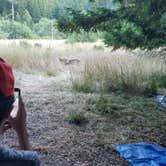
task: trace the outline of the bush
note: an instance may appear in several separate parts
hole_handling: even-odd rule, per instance
[[[9,34],[5,32],[0,29],[0,39],[7,39],[9,35]]]
[[[162,88],[166,88],[166,74],[158,73],[156,73],[152,75],[152,82],[154,82],[159,89],[159,87]]]
[[[34,36],[34,35],[30,28],[25,25],[15,21],[16,22],[12,22],[8,20],[1,19],[0,22],[0,29],[7,34],[8,34],[8,38],[11,39],[29,38],[33,38]]]
[[[86,123],[87,121],[87,119],[86,118],[82,112],[70,112],[68,116],[68,117],[65,118],[65,120],[72,124],[80,125]]]
[[[93,83],[92,81],[88,80],[84,80],[74,79],[76,80],[72,80],[72,88],[74,91],[88,93],[92,93],[96,91],[96,87],[94,83],[96,82]]]

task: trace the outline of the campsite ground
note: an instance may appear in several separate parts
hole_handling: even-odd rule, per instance
[[[22,70],[14,69],[14,73],[16,77],[16,86],[21,88],[26,107],[27,115],[27,123],[30,141],[32,145],[32,149],[38,151],[41,160],[42,166],[118,166],[130,166],[115,150],[115,146],[120,143],[134,142],[139,141],[144,141],[161,145],[163,144],[162,139],[165,133],[159,126],[158,129],[150,126],[146,126],[145,124],[152,124],[148,121],[143,125],[144,120],[141,114],[135,115],[129,111],[126,115],[125,123],[123,124],[118,123],[118,118],[103,116],[94,112],[86,111],[86,102],[88,98],[96,96],[94,93],[89,93],[73,92],[71,86],[71,74],[70,69],[83,64],[78,61],[71,63],[65,62],[65,58],[59,61],[61,68],[55,75],[51,76],[38,73],[26,73]],[[74,111],[77,112],[83,112],[88,122],[82,125],[69,124],[65,119],[69,114],[69,113]],[[0,140],[0,144],[16,147],[17,143],[17,139],[14,131],[10,130],[4,135],[2,140]],[[144,109],[141,105],[142,103],[135,102],[136,106],[133,108],[140,107],[143,113]],[[152,102],[145,105],[146,107],[155,106]],[[159,125],[161,120],[158,121],[154,121],[154,124]],[[73,57],[77,53],[73,53],[72,59],[74,58],[78,59],[81,57]],[[156,120],[156,113],[150,118]],[[133,122],[134,117],[136,121],[138,116],[139,121]],[[132,125],[126,124],[132,120]],[[162,121],[162,126],[164,126],[165,120]],[[162,108],[159,110],[164,114]],[[98,46],[97,49],[101,49],[103,48]],[[117,106],[120,101],[117,100]],[[134,113],[138,113],[135,110]]]
[[[15,73],[17,84],[22,90],[24,100],[26,105],[27,115],[27,124],[31,143],[34,150],[38,151],[43,166],[80,166],[93,166],[91,165],[100,166],[125,166],[129,165],[126,161],[122,159],[113,147],[120,140],[125,140],[125,133],[126,129],[117,126],[113,126],[106,121],[108,119],[86,112],[86,115],[90,120],[88,124],[81,126],[72,125],[64,121],[69,112],[74,111],[84,111],[84,106],[86,97],[91,94],[75,93],[72,92],[70,86],[70,76],[68,72],[59,74],[57,77],[48,77],[29,74],[25,74],[19,71],[15,71]],[[6,144],[8,146],[15,146],[17,143],[17,139],[15,133],[11,130],[6,133],[1,141],[2,144]]]

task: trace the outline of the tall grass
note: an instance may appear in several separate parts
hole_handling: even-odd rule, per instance
[[[166,87],[166,63],[159,57],[148,57],[139,55],[135,55],[129,52],[121,51],[117,51],[110,53],[111,52],[96,51],[98,52],[93,52],[94,54],[88,57],[86,60],[83,71],[80,74],[79,78],[72,80],[73,89],[86,92],[117,91],[115,90],[125,91],[133,93],[149,94],[150,95],[157,92],[160,87]]]
[[[121,91],[125,91],[133,93],[150,94],[150,95],[157,92],[159,88],[166,88],[166,62],[164,59],[165,56],[144,56],[142,51],[135,51],[131,52],[124,50],[119,50],[111,52],[109,48],[105,48],[101,41],[94,43],[82,43],[66,44],[65,41],[49,41],[16,41],[16,43],[12,41],[0,41],[0,56],[3,57],[16,68],[28,72],[41,72],[48,75],[55,75],[57,72],[68,68],[61,63],[58,58],[62,57],[68,59],[77,58],[82,62],[76,66],[75,71],[72,78],[72,85],[74,90],[88,92],[101,92],[105,91],[107,92],[120,90]],[[102,47],[102,50],[97,48]]]
[[[28,72],[32,73],[32,72],[36,73],[40,72],[49,75],[53,75],[57,73],[59,71],[63,70],[64,68],[63,64],[59,61],[59,58],[69,59],[76,58],[81,59],[86,54],[90,50],[94,49],[94,45],[95,46],[101,45],[101,42],[91,43],[72,43],[74,44],[67,43],[63,40],[0,40],[0,56],[7,60],[10,64],[12,64],[14,68]]]
[[[20,43],[20,45],[16,45],[0,46],[1,57],[3,57],[8,63],[12,64],[14,68],[25,71],[26,72],[34,73],[38,72],[43,73],[48,75],[52,75],[56,74],[57,71],[60,66],[59,62],[56,56],[54,56],[51,48],[41,48],[37,46],[33,46],[27,43]]]

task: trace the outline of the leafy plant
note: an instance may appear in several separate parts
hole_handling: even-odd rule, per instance
[[[1,20],[0,21],[0,29],[4,32],[8,34],[8,38],[12,39],[15,38],[13,39],[27,38],[31,38],[35,36],[29,27],[25,25],[15,21],[16,22],[11,22],[8,20],[3,19]]]
[[[65,118],[65,120],[72,124],[80,125],[86,123],[87,121],[87,119],[86,118],[82,112],[70,112],[68,116],[68,117]]]
[[[150,49],[157,48],[161,46],[165,46],[166,42],[165,38],[162,37],[166,35],[165,29],[166,25],[164,24],[165,18],[165,12],[164,7],[165,1],[163,0],[135,1],[137,0],[131,1],[120,1],[116,0],[114,5],[118,3],[119,7],[111,10],[105,7],[86,9],[88,10],[75,10],[71,8],[67,10],[68,15],[68,19],[64,21],[60,18],[58,19],[59,25],[59,30],[72,32],[75,31],[79,32],[81,28],[87,31],[95,31],[99,30],[105,32],[106,32],[105,39],[105,43],[109,46],[114,46],[115,49],[120,47],[124,47],[128,48],[133,49],[138,47]]]

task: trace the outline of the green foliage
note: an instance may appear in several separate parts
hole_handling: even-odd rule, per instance
[[[39,21],[42,17],[49,17],[49,14],[50,10],[49,5],[47,0],[29,0],[27,6],[29,12],[32,17],[32,18],[35,23]]]
[[[103,33],[99,32],[87,32],[83,30],[79,30],[81,31],[78,33],[75,32],[67,34],[67,38],[68,42],[72,43],[79,42],[94,42],[98,40],[99,38],[103,38],[104,34],[103,36]]]
[[[7,39],[9,34],[5,32],[0,29],[0,39]]]
[[[6,33],[8,34],[8,38],[11,39],[27,38],[32,38],[34,35],[30,28],[25,25],[18,22],[11,22],[7,20],[1,20],[0,23],[0,29]]]
[[[164,10],[163,5],[166,3],[162,0],[159,1],[155,0],[152,0],[148,1],[138,1],[140,2],[135,1],[128,4],[126,8],[122,12],[120,8],[118,15],[119,15],[113,22],[117,24],[119,19],[124,19],[131,23],[133,23],[135,27],[135,29],[139,30],[139,33],[134,33],[137,31],[133,30],[132,29],[130,34],[126,33],[122,33],[121,37],[126,38],[126,34],[127,35],[129,36],[126,41],[121,43],[121,39],[118,46],[118,44],[116,44],[118,33],[114,34],[115,38],[111,39],[106,37],[106,41],[108,41],[108,44],[112,39],[112,42],[115,42],[115,47],[119,47],[120,46],[130,48],[137,47],[146,48],[150,49],[158,47],[163,46],[166,44],[166,40],[162,37],[166,35],[166,33],[164,29],[166,28],[166,23],[165,26],[161,20],[164,18]],[[122,30],[121,25],[117,30],[121,31]],[[107,32],[111,34],[113,33],[111,29]],[[130,5],[132,6],[130,8],[129,4]]]
[[[159,106],[159,104],[151,99],[141,96],[137,96],[124,93],[111,93],[110,95],[106,94],[98,95],[91,97],[88,98],[86,102],[86,110],[98,114],[102,115],[106,117],[111,120],[111,123],[119,125],[124,125],[132,129],[133,127],[137,129],[142,126],[150,127],[154,129],[164,129],[165,127],[166,121],[165,114],[165,110],[163,107]]]
[[[89,80],[72,80],[72,89],[75,91],[79,92],[92,93],[96,91],[96,87],[95,84],[94,84]]]
[[[110,25],[107,24],[108,27],[107,28],[109,27],[108,31],[105,36],[105,40],[104,40],[107,45],[112,45],[116,48],[123,47],[125,47],[133,49],[137,48],[140,43],[143,43],[143,35],[140,27],[137,26],[133,23],[126,20],[120,20],[118,23],[117,20],[113,22],[110,21],[109,24],[112,24]]]
[[[107,8],[91,8],[86,10],[84,9],[80,10],[68,9],[68,15],[66,19],[62,18],[59,19],[59,29],[63,31],[75,31],[79,32],[79,30],[83,28],[87,31],[92,30],[96,31],[98,29],[102,30],[107,32],[105,36],[105,41],[108,46],[113,45],[114,48],[125,47],[133,49],[137,47],[146,48],[150,49],[155,48],[166,45],[166,40],[164,37],[166,34],[165,27],[166,29],[165,18],[165,12],[164,8],[165,2],[164,0],[160,0],[138,1],[134,0],[126,2],[127,1],[115,1],[119,3],[119,8],[114,8],[114,11]]]
[[[53,17],[57,19],[65,18],[68,17],[68,13],[69,14],[67,10],[65,9],[67,8],[74,9],[72,10],[79,11],[85,11],[89,10],[93,11],[91,9],[101,8],[102,6],[102,8],[113,9],[117,7],[115,4],[113,4],[112,0],[97,0],[93,1],[87,0],[82,1],[70,0],[61,1],[55,0],[53,13]]]
[[[31,26],[32,22],[32,18],[28,11],[29,10],[25,10],[24,14],[22,16],[22,21],[20,21],[28,25],[29,26]]]
[[[65,33],[70,33],[75,32],[70,36],[72,41],[74,37],[75,38],[80,38],[80,41],[86,41],[89,35],[85,34],[85,36],[82,35],[82,28],[86,31],[94,32],[101,31],[106,32],[105,39],[105,43],[109,46],[113,44],[114,48],[125,47],[133,49],[137,47],[152,49],[157,47],[164,46],[166,42],[165,35],[166,37],[166,26],[165,22],[166,18],[165,6],[166,4],[165,0],[150,0],[146,1],[130,0],[86,0],[82,1],[68,0],[63,1],[53,0],[48,1],[46,0],[5,0],[0,0],[0,16],[4,17],[7,20],[12,20],[12,2],[14,9],[14,16],[15,21],[23,24],[29,26],[30,30],[35,29],[35,31],[39,36],[48,38],[50,30],[47,31],[45,30],[49,23],[41,18],[54,19],[58,19],[58,25],[55,26],[55,31],[57,26],[59,30]],[[24,32],[23,36],[28,37],[29,35]],[[63,35],[59,35],[54,37],[60,38]],[[37,31],[37,27],[40,27],[39,32]],[[10,35],[10,38],[13,37],[14,35]],[[8,35],[4,35],[5,39]],[[3,36],[1,32],[1,39]],[[16,37],[21,35],[15,35]],[[35,23],[35,26],[32,25]],[[26,27],[26,31],[28,31]]]
[[[58,19],[58,22],[59,30],[66,32],[68,31],[72,32],[75,31],[79,32],[82,28],[86,31],[92,30],[92,29],[96,31],[98,25],[104,21],[105,21],[112,16],[113,18],[114,16],[114,12],[112,12],[108,9],[103,8],[99,8],[91,10],[77,10],[79,11],[70,8],[66,10],[67,14],[67,17],[65,16]]]
[[[66,121],[72,124],[81,125],[87,122],[87,120],[83,113],[81,112],[70,112],[68,116],[68,117],[65,118]]]
[[[54,28],[56,28],[55,24],[56,24],[55,20],[51,20],[46,18],[41,18],[39,22],[35,24],[34,25],[33,30],[34,28],[34,31],[38,36],[43,37],[51,38],[52,34],[52,30],[54,29],[54,33],[56,34],[59,32]]]
[[[155,81],[156,86],[162,88],[166,88],[166,75],[161,73],[156,73],[152,75],[152,79],[154,83]]]

